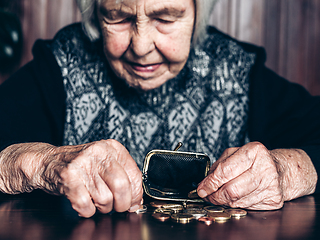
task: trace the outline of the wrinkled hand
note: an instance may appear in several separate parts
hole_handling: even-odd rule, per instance
[[[263,210],[269,210],[281,208],[286,200],[312,193],[315,187],[314,174],[306,179],[299,182],[299,178],[304,179],[305,176],[303,171],[310,174],[313,166],[310,160],[304,152],[304,154],[295,150],[285,150],[284,153],[280,151],[270,151],[264,147],[261,143],[254,142],[247,144],[240,148],[228,148],[222,155],[211,167],[207,177],[198,186],[198,195],[213,204],[229,206],[233,208],[241,208]],[[307,164],[300,159],[308,159]],[[288,158],[284,157],[287,152]],[[292,157],[291,161],[287,160]]]
[[[96,142],[74,146],[67,146],[57,147],[44,143],[27,143],[13,144],[0,152],[0,191],[5,193],[14,194],[26,192],[30,192],[35,189],[41,189],[52,194],[65,195],[70,201],[74,209],[83,217],[89,217],[93,215],[97,209],[103,213],[107,213],[113,210],[120,212],[128,210],[133,211],[137,210],[141,205],[143,192],[142,187],[142,175],[136,164],[125,147],[115,140],[103,140]]]
[[[107,213],[114,209],[115,211],[122,212],[128,210],[134,211],[139,207],[142,201],[142,177],[139,169],[127,150],[121,144],[114,140],[102,140],[102,141],[76,146],[65,146],[54,149],[53,151],[45,161],[46,166],[43,175],[42,187],[47,191],[53,193],[64,194],[70,201],[74,209],[83,217],[89,217],[93,215],[97,209],[103,213]]]

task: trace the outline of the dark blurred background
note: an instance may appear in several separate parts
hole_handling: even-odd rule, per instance
[[[225,32],[241,40],[265,47],[267,52],[267,66],[282,76],[291,81],[299,83],[306,87],[313,95],[320,95],[320,0],[219,0],[212,14],[210,23]],[[16,65],[20,66],[32,59],[31,49],[33,44],[36,39],[41,38],[45,39],[53,37],[57,30],[66,25],[80,20],[80,15],[75,4],[75,0],[0,0],[0,9],[4,9],[17,15],[20,20],[23,33],[23,44],[21,60]],[[0,74],[0,82],[2,82],[12,73]]]

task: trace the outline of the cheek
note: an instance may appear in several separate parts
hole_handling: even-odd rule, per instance
[[[104,47],[107,57],[116,58],[120,58],[125,52],[128,48],[129,44],[129,41],[125,40],[128,39],[124,36],[119,35],[115,34],[105,34],[104,37]]]
[[[190,45],[188,42],[182,41],[178,38],[169,37],[169,38],[164,41],[162,41],[162,43],[158,45],[158,48],[168,61],[173,62],[178,62],[185,61],[188,57],[189,53]]]

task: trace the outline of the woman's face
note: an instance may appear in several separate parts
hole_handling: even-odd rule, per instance
[[[178,74],[186,63],[189,53],[194,24],[195,8],[193,0],[128,0],[121,2],[114,0],[107,0],[102,2],[100,9],[98,9],[98,15],[103,37],[105,54],[109,63],[116,74],[131,86],[145,91],[157,88]]]

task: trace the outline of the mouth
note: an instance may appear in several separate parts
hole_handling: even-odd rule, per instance
[[[134,63],[130,62],[132,63],[129,63],[131,66],[135,71],[143,73],[143,72],[148,73],[150,73],[156,71],[161,65],[161,63],[151,64],[144,64],[146,65]]]

